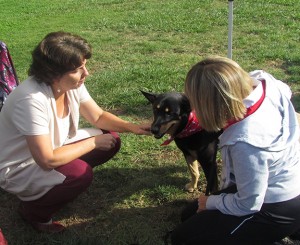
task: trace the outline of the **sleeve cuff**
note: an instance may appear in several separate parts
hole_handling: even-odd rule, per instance
[[[213,195],[209,196],[206,202],[206,209],[210,210],[214,210],[217,209],[215,204],[217,203],[217,200],[219,196],[217,195]]]

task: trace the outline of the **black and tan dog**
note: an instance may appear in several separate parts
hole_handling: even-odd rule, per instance
[[[177,146],[183,153],[191,175],[191,182],[185,185],[185,189],[190,192],[192,192],[198,188],[199,172],[199,162],[203,170],[207,181],[206,195],[215,191],[218,189],[217,166],[216,160],[218,139],[219,133],[211,133],[204,130],[200,127],[197,119],[191,109],[190,104],[186,96],[181,93],[173,92],[157,94],[141,91],[146,98],[151,102],[153,109],[153,116],[154,118],[151,127],[151,131],[157,139],[161,138],[166,134],[170,134],[170,139],[162,144],[167,144],[171,141],[174,140]]]

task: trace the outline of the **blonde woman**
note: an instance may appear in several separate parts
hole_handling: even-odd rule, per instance
[[[288,86],[262,70],[257,70],[250,73],[245,72],[237,63],[227,58],[219,57],[210,57],[194,65],[188,73],[185,82],[185,92],[189,99],[203,128],[209,131],[223,130],[219,145],[223,164],[220,182],[221,191],[210,196],[201,196],[186,208],[182,214],[182,223],[171,233],[172,244],[269,244],[290,235],[295,235],[300,228],[300,190],[299,186],[300,174],[299,128],[294,108],[290,100],[291,92]]]

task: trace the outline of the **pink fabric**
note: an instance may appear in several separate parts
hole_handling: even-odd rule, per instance
[[[24,211],[26,209],[26,216],[30,218],[31,221],[40,222],[46,222],[50,220],[55,213],[68,203],[72,201],[80,194],[86,190],[90,185],[92,181],[93,177],[93,173],[92,168],[99,165],[104,163],[109,160],[119,151],[121,143],[120,139],[117,133],[113,132],[105,132],[110,133],[117,139],[117,143],[115,147],[109,151],[94,150],[85,155],[80,158],[82,159],[76,159],[65,165],[56,168],[56,170],[60,172],[66,176],[65,181],[61,184],[54,187],[49,191],[45,195],[39,199],[32,201],[21,201],[20,205],[22,205]]]
[[[4,236],[1,229],[0,230],[0,245],[8,245],[7,241]]]

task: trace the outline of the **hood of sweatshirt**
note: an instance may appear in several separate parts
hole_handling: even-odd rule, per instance
[[[261,70],[257,70],[249,73],[253,80],[253,85],[257,87],[253,91],[244,101],[245,105],[248,107],[251,103],[255,103],[255,99],[260,97],[260,93],[262,93],[261,81],[265,81],[266,86],[265,91],[265,97],[259,108],[252,114],[240,121],[233,124],[224,130],[223,134],[219,137],[220,141],[219,146],[221,148],[226,145],[232,145],[238,142],[243,142],[248,143],[256,147],[262,148],[271,151],[276,151],[284,149],[299,139],[299,127],[296,113],[290,99],[292,94],[290,89],[286,84],[281,81],[276,79],[271,75]]]

